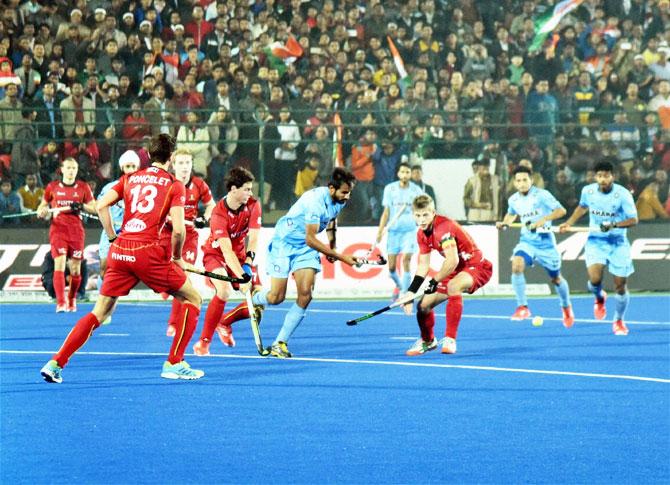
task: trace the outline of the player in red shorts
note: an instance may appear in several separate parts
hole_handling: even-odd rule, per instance
[[[85,344],[94,331],[113,311],[118,298],[127,294],[140,281],[157,292],[168,292],[184,302],[178,320],[177,333],[173,341],[167,361],[163,365],[161,377],[172,379],[198,379],[204,375],[203,371],[193,369],[182,359],[196,326],[200,310],[201,298],[182,270],[188,265],[181,258],[184,235],[184,208],[185,190],[183,184],[168,172],[175,143],[171,135],[159,134],[150,141],[151,166],[132,174],[125,174],[97,203],[98,212],[105,231],[112,243],[108,259],[108,266],[100,293],[93,310],[78,321],[65,340],[61,348],[41,370],[42,377],[48,382],[62,383],[62,369],[74,353]],[[125,205],[124,221],[121,233],[117,238],[108,208],[122,198]],[[159,243],[159,232],[169,214],[173,228],[170,248]]]
[[[68,157],[61,162],[60,168],[62,177],[60,181],[52,181],[46,187],[42,201],[37,209],[39,218],[46,218],[49,214],[53,215],[49,233],[49,238],[54,265],[53,283],[57,301],[56,312],[76,312],[76,295],[81,283],[81,261],[83,257],[85,234],[80,214],[82,209],[95,215],[95,201],[89,185],[81,180],[77,180],[78,164],[75,159]],[[67,300],[65,294],[65,271],[68,258],[70,267],[70,282]]]
[[[420,195],[413,200],[413,214],[418,226],[417,237],[419,248],[419,259],[416,273],[407,293],[403,298],[411,298],[421,287],[429,270],[431,250],[437,250],[444,258],[441,268],[429,282],[423,296],[417,305],[417,319],[422,336],[405,352],[409,356],[420,355],[437,348],[438,342],[434,335],[435,318],[433,308],[447,300],[445,337],[441,340],[442,354],[456,354],[456,339],[463,308],[462,292],[472,293],[489,281],[492,274],[492,264],[484,258],[480,249],[458,223],[446,217],[436,214],[433,199],[426,195]],[[403,306],[405,312],[411,315],[412,305],[411,301]]]
[[[252,195],[252,183],[255,177],[247,169],[234,166],[226,176],[225,184],[228,191],[226,196],[217,203],[210,221],[210,236],[203,246],[204,255],[203,262],[207,271],[239,277],[246,273],[253,277],[252,282],[239,286],[239,291],[244,292],[249,291],[251,285],[260,286],[257,272],[251,271],[257,245],[261,224],[261,205]],[[215,329],[224,344],[233,347],[235,343],[230,325],[235,321],[250,317],[246,302],[242,303],[224,317],[223,324],[219,325],[230,291],[230,284],[219,280],[211,280],[217,292],[208,305],[203,328],[200,338],[193,348],[195,354],[201,356],[209,355],[209,347]],[[248,243],[245,248],[245,240],[248,236]]]
[[[182,257],[187,263],[192,264],[196,262],[198,251],[198,233],[195,229],[205,227],[210,218],[215,205],[209,186],[202,178],[192,175],[193,157],[189,149],[179,148],[174,152],[172,166],[176,179],[183,183],[185,187],[185,198],[184,212],[186,235],[182,251]],[[176,324],[181,305],[179,300],[175,298],[172,302],[172,308],[166,333],[167,337],[174,337],[176,330]],[[161,241],[169,248],[171,233],[171,226],[168,222],[161,233]],[[198,210],[200,201],[205,206],[203,217],[198,217]]]

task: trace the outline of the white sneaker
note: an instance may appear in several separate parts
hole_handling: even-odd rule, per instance
[[[434,337],[432,341],[425,341],[420,337],[406,352],[406,356],[414,356],[421,355],[425,353],[433,350],[437,348],[439,342]]]
[[[444,337],[444,338],[440,340],[441,348],[441,353],[446,354],[455,354],[457,351],[457,347],[456,340],[452,338],[448,337]]]

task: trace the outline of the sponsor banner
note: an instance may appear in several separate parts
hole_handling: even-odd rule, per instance
[[[0,239],[0,288],[8,294],[23,291],[41,291],[39,283],[40,268],[45,256],[49,251],[48,229],[3,229]],[[388,275],[388,267],[370,266],[353,268],[339,262],[331,263],[322,258],[322,271],[318,274],[315,290],[315,297],[373,298],[390,296],[394,285]],[[339,227],[337,233],[338,250],[345,253],[365,255],[376,235],[377,227]],[[494,271],[488,291],[496,292],[498,280],[498,232],[493,226],[466,226],[466,230],[471,234],[486,256],[494,264]],[[89,275],[89,287],[93,286],[90,280],[97,277],[99,262],[97,248],[100,231],[87,229],[84,256],[87,261]],[[269,285],[269,277],[265,274],[266,262],[266,249],[273,233],[273,228],[262,228],[256,262],[260,270],[261,281]],[[206,299],[214,295],[211,283],[205,278],[198,275],[189,276]],[[442,259],[435,251],[430,262],[432,271],[439,269]],[[209,232],[208,228],[199,230],[200,245],[207,239]],[[289,296],[295,295],[295,286],[290,279],[288,291]],[[195,265],[202,268],[202,254],[200,253]],[[416,256],[412,262],[412,273],[416,264]],[[385,255],[385,241],[380,246]],[[397,271],[402,275],[402,263]],[[321,236],[325,242],[326,237],[324,232]]]
[[[646,223],[634,227],[628,230],[628,239],[631,245],[631,254],[635,269],[628,281],[628,285],[631,290],[656,291],[670,291],[670,223]],[[587,277],[584,254],[584,247],[589,233],[571,233],[569,234],[556,234],[558,246],[562,259],[562,274],[568,281],[575,292],[585,291]],[[509,230],[500,233],[500,263],[499,274],[501,283],[509,283],[511,276],[511,266],[509,262],[514,246],[518,243],[519,231]],[[526,280],[531,283],[545,283],[548,278],[545,271],[541,269],[526,271]],[[612,288],[612,278],[606,271],[605,284],[606,288]]]

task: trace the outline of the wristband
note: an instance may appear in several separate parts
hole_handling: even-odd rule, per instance
[[[423,283],[425,279],[425,277],[420,277],[422,276],[415,275],[411,283],[408,288],[408,292],[416,293]]]
[[[253,276],[253,274],[252,267],[248,264],[245,263],[241,265],[241,267],[244,273],[248,275]]]
[[[112,237],[108,237],[108,240],[110,244],[114,242],[117,238],[118,236],[116,235]]]
[[[256,254],[254,251],[247,251],[245,257],[251,259],[252,263],[254,261]]]

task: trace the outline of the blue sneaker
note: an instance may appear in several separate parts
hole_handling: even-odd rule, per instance
[[[62,367],[59,366],[55,360],[49,360],[41,370],[41,374],[46,382],[53,383],[62,383],[63,380],[61,375],[62,371]]]
[[[195,380],[204,376],[204,371],[191,368],[189,364],[185,361],[180,362],[172,365],[169,361],[165,361],[162,368],[161,377],[168,379],[174,379]]]

